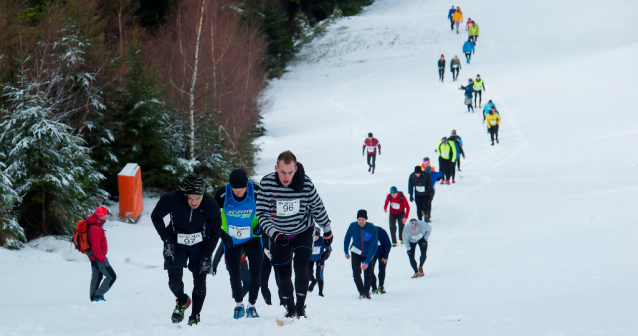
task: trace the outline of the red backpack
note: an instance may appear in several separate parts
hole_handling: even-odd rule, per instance
[[[76,224],[76,230],[73,236],[72,240],[74,245],[77,250],[84,254],[88,256],[92,256],[93,252],[91,248],[88,235],[90,226],[91,226],[86,219],[80,219]]]

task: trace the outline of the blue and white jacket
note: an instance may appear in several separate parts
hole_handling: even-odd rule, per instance
[[[347,256],[351,252],[366,258],[364,262],[367,266],[375,256],[378,248],[378,236],[376,228],[372,223],[366,222],[366,225],[362,229],[356,221],[350,224],[344,239],[344,251]]]

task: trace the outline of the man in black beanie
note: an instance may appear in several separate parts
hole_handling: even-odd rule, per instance
[[[359,292],[359,299],[371,299],[370,294],[371,280],[374,275],[374,265],[371,265],[378,249],[378,237],[376,227],[371,223],[367,222],[367,210],[359,210],[357,213],[357,221],[350,224],[344,239],[344,247],[345,257],[352,260],[352,268],[354,281]],[[364,273],[364,280],[361,279],[361,273],[362,269]],[[349,253],[352,252],[352,259]]]
[[[250,318],[259,318],[255,305],[259,293],[263,255],[261,239],[262,231],[256,216],[256,205],[255,198],[256,186],[249,182],[246,172],[241,169],[236,169],[229,175],[229,183],[219,189],[215,195],[215,199],[222,209],[222,225],[221,238],[225,254],[227,269],[229,273],[232,292],[236,303],[233,318],[238,319],[245,315]],[[241,259],[244,255],[248,258],[250,276],[248,308],[244,309],[241,276]]]
[[[219,239],[221,228],[220,208],[215,200],[205,192],[204,180],[200,177],[197,170],[185,178],[177,190],[163,195],[158,202],[151,215],[152,222],[159,235],[164,243],[164,269],[168,271],[169,281],[169,287],[177,299],[176,305],[171,318],[173,323],[183,322],[185,310],[193,303],[193,309],[187,324],[192,326],[200,322],[200,314],[206,294],[206,277],[212,266],[211,257]],[[183,270],[186,266],[193,274],[194,287],[192,300],[184,291]],[[166,226],[164,219],[170,213],[170,223]]]
[[[427,204],[434,192],[430,173],[422,170],[421,166],[415,166],[414,171],[409,177],[408,191],[410,195],[410,201],[412,202],[416,201],[417,215],[419,220],[425,219],[426,223],[430,221],[427,212]]]

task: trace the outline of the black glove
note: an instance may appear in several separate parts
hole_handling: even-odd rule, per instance
[[[324,240],[324,245],[326,248],[330,247],[331,244],[333,240],[333,235],[331,231],[327,231],[329,232],[324,232],[324,236],[323,234]]]
[[[414,198],[413,195],[410,195],[410,202],[414,202]]]
[[[231,236],[229,236],[226,232],[222,232],[221,237],[222,242],[226,248],[232,248],[234,247],[234,243]]]
[[[211,257],[205,257],[199,262],[200,274],[208,274],[212,267]]]
[[[168,242],[164,243],[163,255],[165,260],[171,262],[173,262],[175,258],[176,249],[176,245],[172,243]]]
[[[276,233],[275,235],[274,242],[282,246],[287,246],[289,245],[289,241],[288,238],[285,234],[281,233]]]
[[[260,226],[261,225],[257,225],[253,228],[252,233],[255,236],[257,236],[262,234],[262,230]]]

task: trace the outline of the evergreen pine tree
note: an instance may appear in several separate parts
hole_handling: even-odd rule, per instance
[[[19,226],[14,210],[15,206],[20,200],[18,194],[13,188],[13,181],[8,171],[6,171],[7,165],[3,162],[7,159],[4,153],[0,153],[0,246],[7,248],[19,248],[26,239],[23,228]]]

